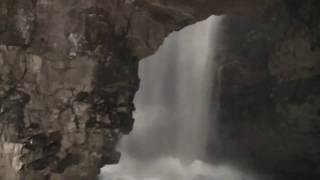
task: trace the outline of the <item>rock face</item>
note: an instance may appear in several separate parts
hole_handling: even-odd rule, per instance
[[[217,83],[220,83],[219,133],[220,141],[220,158],[239,163],[274,176],[274,179],[285,179],[296,180],[307,179],[314,180],[320,178],[320,100],[320,47],[319,40],[320,14],[318,10],[320,6],[319,1],[282,1],[275,4],[263,13],[254,17],[248,17],[230,16],[225,18],[222,26],[220,44],[217,49],[217,59],[219,66]]]
[[[0,153],[0,179],[11,180],[67,180],[71,179],[84,180],[90,180],[95,178],[101,166],[118,162],[120,155],[114,148],[121,135],[129,133],[133,124],[132,111],[134,110],[133,97],[139,86],[138,69],[138,60],[155,52],[169,33],[207,17],[213,13],[221,13],[228,10],[234,13],[247,13],[264,7],[266,1],[250,0],[244,0],[236,2],[228,1],[209,1],[128,0],[0,0],[0,124],[1,130]]]
[[[120,155],[114,148],[121,135],[129,133],[133,125],[132,111],[134,110],[133,97],[139,86],[138,69],[139,60],[155,52],[169,33],[206,18],[212,14],[230,13],[235,14],[260,14],[258,21],[267,7],[273,4],[272,0],[115,0],[0,0],[0,125],[1,129],[0,154],[0,179],[11,180],[91,180],[95,178],[101,166],[118,162]],[[304,2],[294,1],[293,6],[286,4],[288,11],[278,17],[293,18],[282,31],[277,32],[280,37],[270,40],[278,42],[270,56],[268,50],[265,56],[250,54],[250,58],[245,57],[243,61],[221,61],[223,80],[222,108],[226,108],[221,114],[225,134],[241,131],[247,127],[255,127],[256,123],[250,120],[259,119],[259,123],[267,122],[278,128],[266,126],[270,136],[263,140],[270,140],[273,131],[292,134],[292,142],[309,140],[307,147],[292,143],[284,147],[295,149],[294,153],[284,156],[284,162],[299,152],[317,153],[316,135],[313,140],[302,134],[317,134],[316,128],[318,123],[319,110],[314,108],[319,106],[318,89],[314,84],[318,81],[317,76],[319,71],[317,50],[318,44],[318,23],[317,0]],[[241,113],[248,116],[253,112],[252,116],[268,115],[266,121],[258,118],[244,119],[233,128],[224,125],[235,124],[229,116]],[[249,92],[254,92],[260,99],[264,97],[265,102],[248,112],[247,107],[253,107],[253,98],[245,95]],[[233,147],[249,147],[244,145],[246,138],[239,138]],[[248,34],[251,41],[259,41],[259,33]],[[262,56],[262,63],[249,63]],[[253,130],[242,134],[247,136],[259,129],[249,128]],[[297,86],[302,87],[297,91],[290,89]],[[226,157],[231,154],[225,147]],[[264,85],[258,91],[259,83]],[[307,56],[308,61],[300,61]],[[273,109],[270,113],[264,108]],[[256,160],[266,160],[259,158],[252,158]],[[230,60],[238,59],[238,55]],[[299,53],[293,53],[297,48]],[[309,121],[300,121],[305,118]],[[255,142],[248,141],[249,145]]]

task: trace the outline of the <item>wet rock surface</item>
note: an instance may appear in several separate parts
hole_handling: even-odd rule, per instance
[[[220,147],[220,157],[240,164],[272,175],[274,179],[288,179],[293,180],[310,179],[314,180],[320,178],[320,165],[319,156],[320,150],[319,137],[320,133],[319,128],[320,116],[319,112],[320,84],[320,60],[320,47],[318,43],[320,16],[318,9],[320,7],[318,1],[283,1],[276,4],[259,16],[249,17],[230,16],[225,18],[221,28],[221,46],[217,47],[218,74],[217,83],[221,84],[220,90],[219,125]]]

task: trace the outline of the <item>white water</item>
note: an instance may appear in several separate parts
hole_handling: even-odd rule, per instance
[[[213,166],[205,162],[205,158],[208,135],[208,130],[214,131],[213,114],[210,114],[210,99],[212,91],[213,73],[213,58],[214,41],[220,18],[216,17],[213,17],[203,22],[196,24],[170,36],[155,55],[141,62],[140,67],[141,87],[136,97],[135,102],[137,109],[135,116],[136,120],[134,130],[130,135],[124,138],[119,149],[123,154],[120,164],[106,167],[102,170],[101,179],[106,180],[250,180],[251,178],[229,167],[221,166]]]

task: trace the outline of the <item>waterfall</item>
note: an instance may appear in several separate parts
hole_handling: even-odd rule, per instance
[[[107,166],[102,171],[101,179],[106,180],[216,180],[242,180],[244,175],[229,167],[219,166],[213,166],[205,162],[206,149],[208,137],[208,131],[214,131],[212,114],[210,108],[213,80],[213,66],[214,44],[220,19],[219,17],[212,17],[204,21],[186,28],[169,36],[158,52],[153,56],[141,61],[139,73],[142,80],[140,89],[136,96],[135,101],[137,109],[135,116],[136,121],[134,129],[132,133],[124,138],[120,145],[120,149],[123,154],[120,164],[113,166]]]

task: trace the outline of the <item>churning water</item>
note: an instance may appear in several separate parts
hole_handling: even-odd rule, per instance
[[[214,131],[214,123],[210,122],[214,120],[214,116],[209,109],[211,100],[214,65],[213,56],[214,44],[220,17],[211,17],[205,21],[186,28],[180,32],[174,33],[168,37],[164,44],[155,55],[142,61],[140,65],[140,76],[142,80],[140,89],[135,99],[137,110],[135,117],[135,127],[132,133],[124,138],[119,148],[123,155],[119,164],[112,166],[108,166],[102,169],[101,179],[104,180],[245,180],[250,180],[251,178],[229,167],[212,165],[205,162],[206,148],[208,136],[208,130]]]

